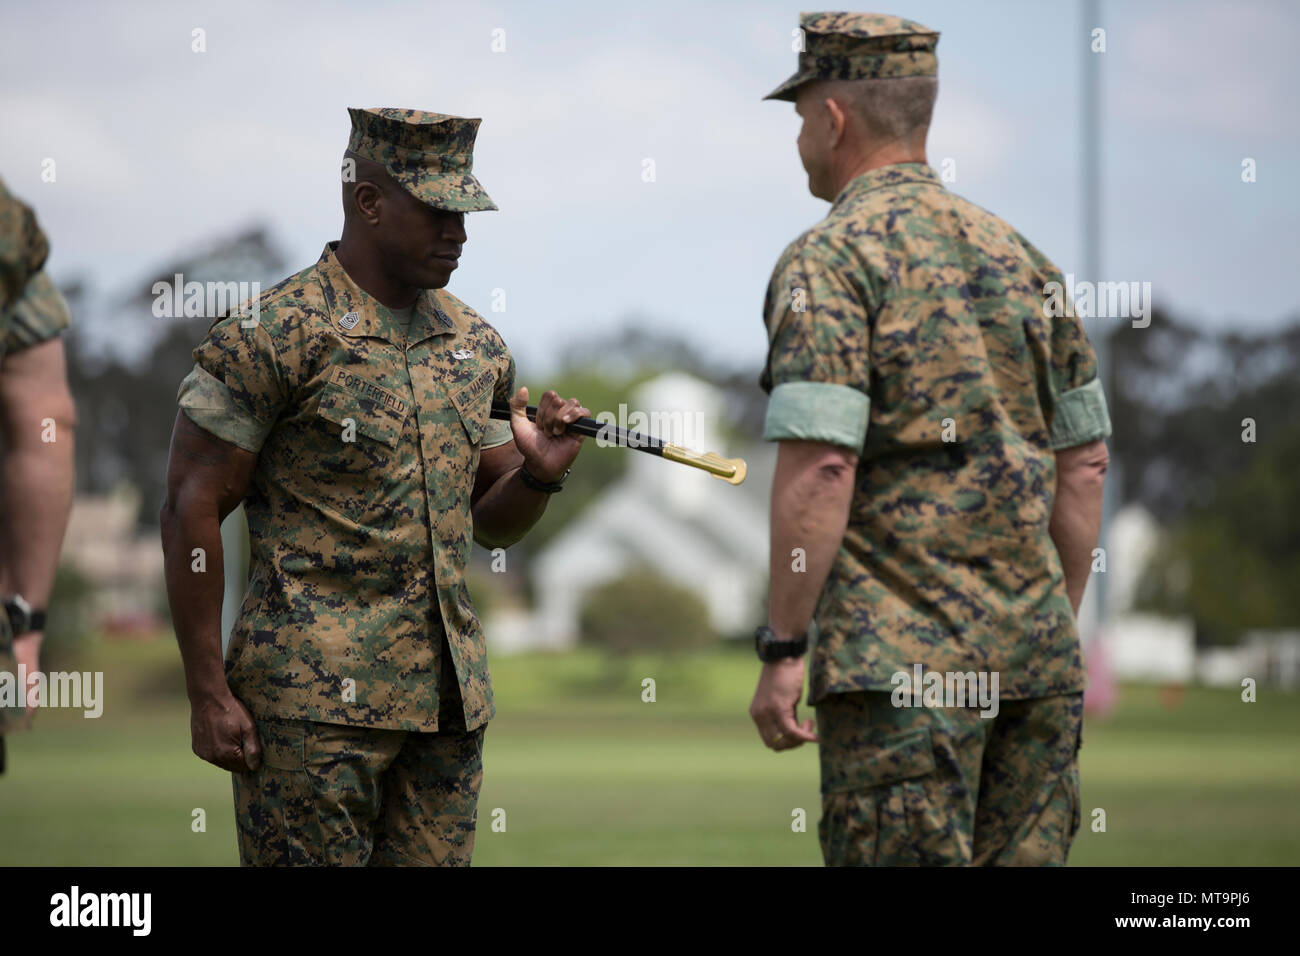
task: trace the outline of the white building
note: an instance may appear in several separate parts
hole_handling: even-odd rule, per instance
[[[714,631],[724,634],[748,631],[762,622],[762,602],[768,575],[768,501],[775,462],[775,447],[761,444],[743,449],[723,448],[718,432],[726,397],[720,389],[691,376],[673,373],[648,381],[632,395],[631,412],[641,411],[649,421],[647,430],[666,441],[704,452],[746,458],[749,472],[743,484],[737,487],[701,471],[634,450],[594,450],[587,453],[630,454],[629,470],[622,480],[604,491],[531,561],[536,606],[532,613],[504,611],[485,623],[493,648],[506,651],[531,647],[564,648],[576,643],[579,612],[587,592],[640,564],[695,592],[706,602]],[[637,431],[642,423],[629,416],[629,424]]]

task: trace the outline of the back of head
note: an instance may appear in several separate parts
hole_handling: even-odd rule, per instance
[[[829,80],[819,84],[814,94],[835,99],[859,126],[864,139],[871,144],[882,144],[919,138],[923,141],[929,127],[938,90],[938,81],[936,76],[906,76],[890,78],[847,80]]]

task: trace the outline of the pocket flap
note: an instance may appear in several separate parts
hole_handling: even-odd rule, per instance
[[[852,755],[836,754],[829,760],[822,749],[823,793],[858,791],[892,784],[930,774],[936,769],[929,727],[882,739],[864,739]]]
[[[405,411],[401,411],[375,400],[365,398],[330,382],[322,391],[318,411],[321,417],[344,428],[349,420],[355,424],[356,431],[393,448],[399,443],[406,416]]]
[[[491,397],[497,376],[495,369],[489,367],[484,369],[467,385],[452,393],[450,397],[464,424],[472,445],[480,443],[490,417]]]
[[[303,770],[305,762],[305,725],[298,721],[279,719],[257,718],[256,724],[262,751],[262,765],[270,768],[284,770]]]

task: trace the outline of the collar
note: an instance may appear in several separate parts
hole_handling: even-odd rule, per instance
[[[913,162],[906,162],[877,167],[860,174],[848,183],[836,197],[832,204],[832,208],[837,207],[851,196],[881,188],[892,187],[908,183],[923,183],[945,188],[937,173],[925,163]]]
[[[455,331],[454,323],[440,304],[440,290],[430,289],[421,290],[415,303],[408,335],[387,307],[356,284],[339,262],[336,255],[338,240],[326,245],[317,264],[317,275],[326,306],[326,314],[337,331],[346,337],[378,337],[401,348],[410,346],[430,337]]]

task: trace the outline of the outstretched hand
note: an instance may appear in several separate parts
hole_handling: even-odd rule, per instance
[[[575,398],[563,401],[555,391],[549,389],[541,396],[535,422],[527,418],[528,390],[522,386],[510,400],[511,414],[510,421],[516,449],[523,455],[528,472],[542,482],[558,481],[576,458],[581,448],[583,436],[569,433],[565,429],[571,423],[592,413]]]

